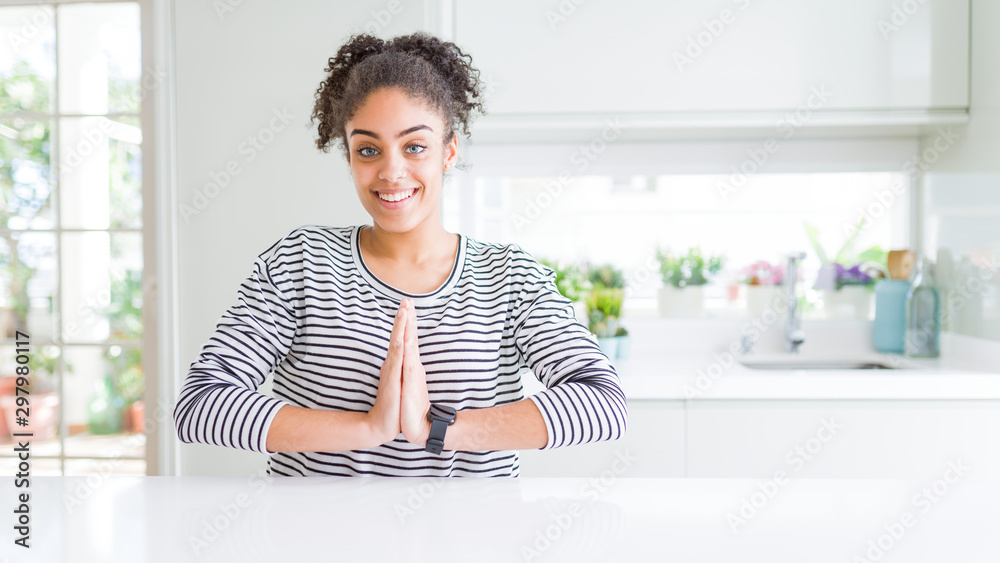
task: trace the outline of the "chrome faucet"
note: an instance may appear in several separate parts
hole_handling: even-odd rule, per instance
[[[798,348],[805,340],[805,335],[801,327],[801,311],[799,310],[795,288],[799,263],[807,255],[803,252],[788,254],[784,282],[786,290],[787,308],[787,314],[785,332],[786,351],[790,353],[798,353]]]

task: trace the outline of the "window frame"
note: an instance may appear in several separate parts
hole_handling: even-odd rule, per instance
[[[140,7],[141,101],[138,113],[105,113],[102,117],[130,117],[139,119],[143,135],[141,195],[143,208],[141,228],[136,229],[110,228],[106,229],[64,228],[58,217],[54,229],[25,229],[29,232],[53,233],[57,266],[62,267],[62,233],[107,232],[139,233],[142,238],[143,273],[143,334],[141,340],[117,344],[127,347],[139,347],[142,351],[142,366],[145,383],[143,397],[146,413],[144,433],[146,437],[144,458],[121,457],[91,457],[66,454],[65,445],[67,431],[64,394],[65,355],[61,352],[57,362],[60,455],[44,457],[59,460],[60,473],[65,476],[67,461],[88,460],[143,459],[146,464],[146,475],[177,475],[172,439],[163,439],[165,431],[172,431],[171,407],[160,398],[172,396],[168,378],[161,378],[163,358],[160,352],[165,331],[160,330],[164,302],[159,296],[160,272],[165,271],[161,262],[165,256],[170,258],[173,245],[161,233],[163,200],[170,197],[169,191],[157,187],[172,185],[172,178],[167,167],[157,167],[159,161],[171,162],[170,140],[172,117],[169,103],[173,95],[171,44],[171,9],[168,0],[0,0],[0,7],[52,6],[55,32],[55,49],[58,54],[59,35],[58,30],[59,6],[84,3],[131,3]],[[55,127],[50,136],[57,140],[62,119],[92,117],[96,114],[60,112],[58,85],[60,73],[57,59],[55,69],[56,88],[53,93],[53,111],[49,113],[30,112],[11,114],[31,119],[49,120]],[[75,347],[91,347],[101,343],[63,342],[62,275],[57,275],[53,303],[55,322],[53,344],[62,350]],[[50,165],[57,167],[61,157],[58,141],[51,144]],[[62,203],[62,184],[57,178],[54,191],[57,202]],[[145,81],[150,75],[154,81],[147,89]]]

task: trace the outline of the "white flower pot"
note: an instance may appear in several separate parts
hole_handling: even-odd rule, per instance
[[[786,299],[783,299],[786,288],[782,286],[764,285],[745,285],[746,294],[747,312],[751,318],[761,318],[765,313],[769,309],[773,312],[766,315],[776,314],[778,318],[783,318],[787,316],[787,311],[788,305]]]
[[[823,296],[824,308],[828,317],[835,318],[869,318],[873,300],[873,292],[866,286],[845,286],[838,290],[826,290],[822,292]]]
[[[616,356],[617,359],[628,359],[631,346],[631,335],[626,335],[624,336],[618,336],[614,338],[618,341]]]
[[[617,358],[618,345],[618,341],[617,337],[598,337],[597,339],[599,346],[608,358],[612,361]]]
[[[682,288],[675,288],[671,286],[659,288],[658,299],[658,308],[660,317],[702,317],[704,295],[703,286],[694,286]]]

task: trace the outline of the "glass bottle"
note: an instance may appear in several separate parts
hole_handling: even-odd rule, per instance
[[[906,322],[906,308],[907,294],[911,286],[909,280],[884,278],[878,281],[875,285],[874,291],[875,297],[875,317],[872,324],[873,344],[876,350],[882,353],[900,354],[904,353]]]
[[[935,285],[933,264],[922,255],[918,260],[906,298],[906,324],[904,352],[909,357],[937,357],[939,353],[940,313],[940,298]]]

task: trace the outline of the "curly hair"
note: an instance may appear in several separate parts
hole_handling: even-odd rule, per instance
[[[424,102],[441,116],[446,128],[443,138],[444,144],[449,143],[458,128],[469,138],[469,127],[475,111],[485,114],[485,105],[481,98],[483,85],[478,70],[471,65],[471,57],[452,42],[445,41],[424,32],[415,33],[386,40],[368,34],[354,34],[328,62],[326,79],[317,88],[311,122],[318,122],[317,149],[327,153],[332,142],[338,142],[346,159],[349,155],[345,126],[372,92],[381,88],[395,87]]]

